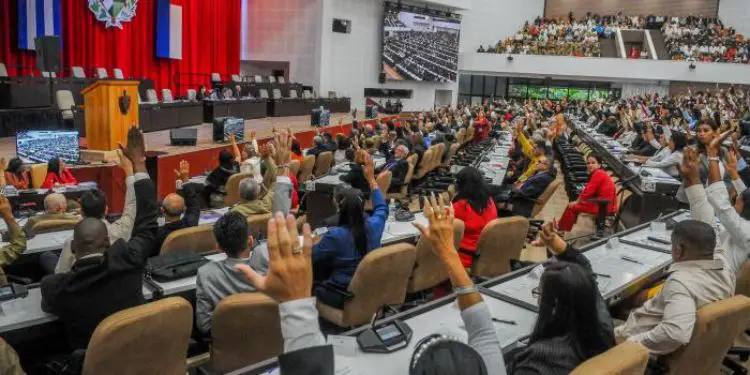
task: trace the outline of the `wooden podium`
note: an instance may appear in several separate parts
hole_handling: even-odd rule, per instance
[[[118,142],[126,143],[128,129],[134,124],[138,125],[139,118],[138,89],[139,82],[126,80],[99,80],[85,88],[82,92],[84,99],[84,108],[86,128],[86,136],[89,149],[94,150],[115,150],[118,146]]]

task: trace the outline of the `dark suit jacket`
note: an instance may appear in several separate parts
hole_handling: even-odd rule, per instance
[[[325,345],[323,346],[316,346],[282,354],[278,357],[280,369],[280,373],[284,375],[334,375],[334,356],[332,345]]]
[[[317,147],[317,146],[307,150],[306,155],[313,155],[316,157],[321,153],[326,151],[330,151],[324,146]]]
[[[396,159],[391,159],[380,171],[389,170],[392,174],[390,187],[388,192],[393,192],[398,191],[400,187],[404,184],[405,179],[408,172],[409,165],[407,159],[394,160]]]
[[[543,173],[537,173],[527,179],[518,191],[514,191],[510,203],[512,203],[514,213],[528,218],[533,210],[535,202],[554,179],[554,176],[548,172]]]
[[[369,184],[365,178],[364,173],[362,167],[358,164],[354,163],[350,163],[350,170],[348,173],[340,175],[340,180],[346,182],[354,188],[358,189],[369,197],[370,189]]]
[[[200,197],[197,191],[200,185],[193,183],[189,183],[182,186],[182,192],[185,202],[185,211],[182,218],[180,220],[171,222],[159,227],[157,231],[155,248],[151,251],[150,256],[157,256],[164,241],[169,234],[176,230],[195,226],[199,224],[201,202]]]
[[[158,211],[154,183],[149,179],[143,179],[136,182],[134,186],[137,206],[131,240],[127,241],[120,239],[113,243],[103,254],[77,260],[69,273],[46,276],[41,282],[42,309],[59,317],[66,328],[68,339],[73,350],[85,349],[97,325],[108,316],[121,310],[142,304],[144,300],[142,290],[144,269],[150,251],[154,246],[156,236]]]

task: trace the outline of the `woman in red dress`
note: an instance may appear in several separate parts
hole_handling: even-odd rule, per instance
[[[587,159],[587,168],[590,176],[589,181],[581,193],[576,201],[569,203],[558,223],[558,229],[563,232],[570,232],[580,213],[587,213],[593,215],[597,215],[599,211],[599,204],[589,201],[595,199],[606,199],[611,202],[608,206],[608,214],[613,214],[617,212],[616,191],[615,185],[612,179],[602,167],[602,163],[601,159],[598,155],[590,154]]]
[[[47,189],[49,189],[61,185],[77,185],[78,182],[69,169],[65,165],[63,160],[59,158],[52,158],[48,163],[47,175],[41,187]]]
[[[476,169],[472,167],[465,167],[456,175],[456,185],[457,193],[454,199],[453,207],[455,212],[455,218],[462,220],[465,225],[464,234],[460,242],[458,251],[461,260],[464,267],[470,267],[472,264],[480,234],[486,225],[491,221],[497,218],[497,210],[489,191],[484,183],[481,173]]]

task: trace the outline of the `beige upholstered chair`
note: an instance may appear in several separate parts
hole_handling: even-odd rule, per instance
[[[35,234],[57,231],[66,230],[72,230],[79,221],[80,220],[53,219],[48,220],[44,220],[40,221],[28,228],[29,231]]]
[[[649,357],[647,349],[640,344],[630,341],[625,341],[617,346],[582,363],[571,372],[571,375],[643,375],[647,365]]]
[[[519,259],[521,250],[522,250],[528,230],[529,222],[525,217],[515,216],[514,217],[494,219],[485,226],[480,235],[476,250],[476,257],[473,262],[471,272],[473,276],[489,277],[494,277],[502,275],[510,271],[510,259]]]
[[[211,81],[214,82],[221,82],[221,75],[218,73],[215,72],[211,74]]]
[[[197,100],[197,93],[195,89],[188,89],[187,92],[187,99],[191,101],[193,101]]]
[[[186,251],[192,251],[201,254],[213,252],[217,250],[217,244],[213,232],[213,224],[206,224],[177,230],[169,234],[162,245],[160,255],[167,254],[171,252]]]
[[[733,297],[703,306],[697,312],[696,321],[690,341],[687,345],[681,348],[664,358],[669,370],[669,374],[719,374],[723,359],[734,341],[747,327],[750,320],[750,298],[738,295]]]
[[[254,79],[255,83],[262,83],[263,81],[262,77],[259,75],[254,75]]]
[[[260,98],[265,99],[269,99],[269,95],[267,90],[265,89],[261,89],[260,88],[259,93]]]
[[[397,199],[401,200],[407,198],[408,191],[408,187],[410,183],[413,178],[417,155],[413,155],[408,158],[407,157],[408,165],[409,163],[407,173],[404,180],[404,184],[400,188],[398,192],[392,193],[387,193],[386,196],[387,199]]]
[[[231,76],[232,82],[237,83],[243,82],[240,76],[241,75],[236,74],[232,74]]]
[[[56,93],[56,103],[58,108],[61,112],[62,120],[71,120],[74,118],[74,114],[76,105],[72,92],[69,90],[58,90]]]
[[[232,206],[240,201],[239,188],[240,182],[246,178],[252,177],[253,173],[237,173],[229,177],[225,185],[226,196],[224,202],[226,206]]]
[[[108,78],[108,74],[106,68],[102,68],[100,67],[96,69],[96,74],[98,79],[106,79]]]
[[[416,169],[413,179],[418,180],[422,179],[428,172],[430,161],[434,150],[432,147],[427,150],[423,153],[422,159]]]
[[[289,171],[290,175],[297,177],[298,177],[299,172],[300,168],[300,164],[299,161],[295,160],[292,160],[289,164]]]
[[[115,79],[124,79],[124,75],[121,69],[119,68],[114,68],[113,70],[113,74]]]
[[[535,217],[542,210],[545,205],[554,194],[557,189],[562,182],[561,180],[557,179],[552,181],[544,191],[537,199],[535,204],[532,210],[531,217]]]
[[[460,145],[459,143],[452,143],[450,147],[448,154],[445,159],[444,163],[441,159],[440,161],[440,165],[438,166],[445,168],[449,168],[452,160],[454,156],[455,156]]]
[[[250,230],[255,230],[259,231],[263,233],[267,232],[267,225],[272,216],[272,213],[268,213],[264,214],[254,214],[247,217],[248,226]]]
[[[289,98],[296,99],[298,98],[298,94],[296,90],[289,90]]]
[[[71,70],[72,76],[75,78],[86,78],[86,76],[85,72],[83,68],[79,66],[75,66],[71,68]]]
[[[147,89],[146,93],[147,99],[147,103],[158,103],[158,99],[156,91],[153,89]]]
[[[421,236],[416,245],[416,258],[414,267],[407,286],[407,293],[416,293],[431,288],[448,279],[449,277],[440,260],[433,252],[432,246],[428,239],[423,236]],[[463,236],[465,227],[464,222],[456,218],[453,223],[455,248],[457,248]]]
[[[737,273],[735,292],[736,295],[742,295],[750,297],[750,261],[746,261]]]
[[[173,103],[174,101],[174,99],[171,91],[172,90],[164,88],[166,89],[162,89],[162,99],[163,103]]]
[[[376,181],[379,189],[385,198],[386,194],[390,185],[392,175],[390,171],[386,171],[381,173],[376,177]],[[368,211],[372,209],[372,198],[369,198],[367,202],[365,202],[364,209]]]
[[[277,79],[278,83],[283,84],[287,83],[286,82],[285,77],[283,76],[278,76]]]
[[[32,188],[39,189],[43,183],[46,177],[48,165],[47,163],[40,163],[31,165],[31,180]]]
[[[238,369],[282,354],[284,341],[281,332],[279,310],[277,302],[261,293],[242,293],[229,296],[222,300],[215,309],[212,320],[211,335],[212,340],[211,349],[211,367],[214,372],[224,374]]]
[[[189,302],[179,297],[172,297],[120,311],[107,317],[97,326],[88,345],[82,371],[82,375],[125,375],[142,374],[185,375],[187,370],[186,355],[192,327],[193,309]]]
[[[276,77],[272,75],[270,75],[266,78],[268,78],[268,82],[271,83],[276,83]]]
[[[362,260],[356,270],[348,289],[352,296],[346,301],[343,309],[334,308],[318,301],[317,306],[320,316],[340,327],[350,327],[368,323],[374,314],[387,304],[401,304],[405,301],[407,283],[413,268],[416,255],[415,246],[405,243],[399,243],[370,251]]]
[[[281,93],[280,89],[273,89],[272,91],[272,95],[273,99],[282,99],[283,97]]]
[[[315,162],[315,167],[313,173],[315,177],[320,177],[325,175],[329,172],[333,159],[333,153],[329,151],[326,151],[319,154],[318,155]]]
[[[0,77],[7,77],[9,76],[7,68],[5,64],[1,62],[0,63]]]
[[[313,169],[316,163],[316,157],[313,155],[306,155],[299,171],[299,176],[298,180],[300,183],[308,181],[312,178]]]

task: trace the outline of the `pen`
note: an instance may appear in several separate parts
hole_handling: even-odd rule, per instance
[[[502,323],[510,325],[517,325],[517,323],[515,321],[511,320],[505,320],[492,317],[492,321],[500,323]]]
[[[596,273],[595,274],[596,276],[606,278],[611,278],[611,276],[606,274]]]
[[[638,264],[642,265],[644,264],[635,259],[631,258],[627,256],[620,256],[620,259],[624,260],[629,262]]]

